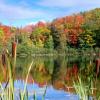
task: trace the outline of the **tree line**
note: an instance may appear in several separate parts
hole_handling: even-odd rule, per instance
[[[97,9],[89,10],[91,11],[82,12],[68,16],[63,17],[61,18],[57,18],[55,19],[51,22],[38,22],[37,24],[33,25],[28,25],[24,27],[19,28],[7,26],[2,24],[0,24],[0,48],[8,46],[10,46],[10,45],[12,41],[16,41],[18,44],[19,48],[23,49],[22,51],[26,49],[33,48],[37,48],[42,49],[44,48],[52,50],[64,50],[67,48],[91,48],[100,47],[100,8],[95,8]]]

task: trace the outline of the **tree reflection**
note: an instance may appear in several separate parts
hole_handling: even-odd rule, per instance
[[[95,94],[96,94],[98,89],[98,92],[100,87],[99,83],[100,81],[99,72],[100,74],[98,67],[99,65],[95,63],[95,58],[88,57],[82,56],[76,56],[74,57],[70,56],[64,57],[66,56],[59,56],[55,58],[53,57],[39,57],[31,58],[33,57],[21,58],[17,57],[17,64],[15,70],[15,80],[19,79],[21,80],[25,80],[26,78],[27,73],[28,69],[29,63],[33,60],[34,63],[32,67],[31,71],[29,75],[28,82],[29,83],[31,84],[35,82],[37,84],[41,87],[45,86],[46,85],[52,85],[53,87],[54,88],[59,90],[60,89],[70,92],[75,92],[73,86],[73,81],[77,81],[79,76],[80,76],[85,83],[85,84],[89,85],[89,83],[93,82],[93,88],[96,88],[95,92],[92,93]],[[0,64],[0,70],[2,73],[0,73],[0,80],[4,81],[4,79],[2,78],[2,74],[5,77],[7,77],[7,73],[6,69],[2,68]],[[97,80],[96,78],[96,74],[98,74]],[[3,70],[5,73],[4,75]],[[0,62],[1,64],[1,60]],[[1,71],[2,69],[3,71]]]

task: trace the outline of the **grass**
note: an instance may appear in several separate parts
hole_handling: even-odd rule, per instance
[[[9,74],[8,82],[5,84],[8,86],[4,87],[3,86],[1,82],[0,84],[0,89],[1,91],[0,96],[1,100],[14,100],[15,99],[14,95],[15,95],[14,80],[13,73],[13,64],[11,59],[6,56],[6,58],[7,66],[6,66],[8,69],[8,76]],[[32,62],[29,67],[28,74],[27,72],[26,80],[24,88],[24,91],[22,92],[20,92],[19,97],[20,95],[20,100],[24,100],[25,97],[27,92],[26,89],[28,77],[32,66],[33,62]]]
[[[16,99],[15,94],[16,93],[14,85],[14,76],[13,78],[14,73],[13,70],[15,66],[14,59],[11,57],[7,55],[6,56],[6,66],[8,69],[8,77],[9,77],[7,82],[5,86],[3,86],[3,85],[0,81],[0,100],[15,100]],[[18,95],[19,95],[18,99],[19,98],[18,100],[28,100],[29,96],[29,94],[27,90],[27,85],[28,77],[32,67],[33,63],[33,61],[29,64],[29,68],[27,73],[25,82],[24,89],[23,91],[20,90]],[[33,96],[33,100],[37,100],[36,92],[34,92],[32,98]],[[46,92],[46,89],[48,88],[46,88],[43,95],[42,100],[44,100]],[[2,66],[3,68],[3,65]]]
[[[85,84],[80,77],[78,77],[78,81],[76,83],[74,80],[74,86],[75,90],[78,95],[80,99],[81,100],[90,100],[91,88],[92,87],[91,82],[87,84],[89,85],[87,85]]]

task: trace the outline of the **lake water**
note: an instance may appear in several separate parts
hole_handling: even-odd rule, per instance
[[[32,97],[35,92],[36,94],[37,100],[42,100],[43,95],[45,94],[45,100],[79,100],[79,96],[77,94],[76,96],[75,90],[72,83],[77,81],[79,76],[81,77],[84,82],[88,85],[89,85],[89,80],[91,80],[93,85],[92,89],[91,87],[92,94],[91,92],[91,97],[95,97],[98,95],[100,95],[100,74],[99,69],[96,68],[95,58],[96,59],[98,58],[94,56],[86,56],[82,55],[84,56],[70,56],[64,57],[66,56],[48,57],[18,57],[16,66],[14,70],[14,78],[15,80],[14,85],[16,89],[16,92],[20,90],[20,89],[23,90],[24,88],[26,76],[29,68],[30,63],[33,61],[33,63],[28,79],[27,89],[29,93],[29,100],[32,100],[33,97]],[[6,78],[5,76],[3,79],[2,74],[4,73],[0,73],[0,80],[5,82]],[[17,98],[17,93],[16,96]]]

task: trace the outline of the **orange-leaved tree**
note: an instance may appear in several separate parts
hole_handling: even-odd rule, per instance
[[[1,25],[0,26],[0,43],[4,45],[2,46],[6,46],[9,39],[10,39],[11,35],[11,28],[7,26]]]

